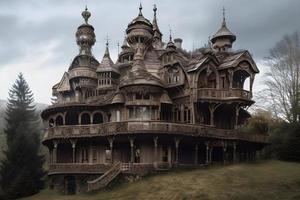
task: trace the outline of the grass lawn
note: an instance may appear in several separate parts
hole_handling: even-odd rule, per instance
[[[289,199],[300,200],[300,163],[293,163],[277,161],[266,161],[261,163],[251,164],[242,164],[226,166],[216,166],[206,169],[187,171],[174,171],[166,174],[150,176],[136,182],[121,185],[109,190],[103,190],[95,193],[66,196],[47,190],[45,190],[34,196],[23,199],[30,200],[82,200],[86,199],[91,200],[105,200],[109,199],[118,200],[132,200],[137,199],[148,200],[164,199],[169,200],[198,199],[203,200],[207,199],[216,200],[287,200]]]

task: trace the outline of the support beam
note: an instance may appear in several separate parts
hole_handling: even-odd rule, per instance
[[[157,167],[157,162],[158,158],[156,157],[158,157],[157,153],[158,154],[157,150],[158,144],[158,137],[154,137],[153,139],[154,143],[154,167]]]
[[[223,164],[226,164],[227,160],[227,141],[223,141]]]
[[[233,142],[233,163],[236,163],[237,162],[236,153],[236,142]]]
[[[53,151],[53,158],[52,159],[53,163],[57,163],[57,153],[58,141],[53,141],[53,148],[54,146]]]
[[[113,147],[114,137],[109,137],[107,138],[109,143],[111,155],[111,164],[115,163],[114,162],[113,149]]]
[[[179,144],[181,139],[179,138],[174,138],[175,146],[175,163],[178,164],[179,158],[179,154],[178,156],[179,152]]]
[[[241,107],[238,103],[235,107],[235,123],[234,128],[237,129],[238,127],[239,112]]]
[[[206,164],[209,164],[209,153],[210,147],[209,146],[209,142],[207,142],[209,141],[205,142],[206,150],[206,162],[205,160]]]
[[[71,139],[70,141],[72,145],[72,162],[75,163],[76,161],[76,146],[77,140],[75,139]]]
[[[197,165],[198,163],[198,145],[196,142],[195,147],[195,157],[194,164]]]
[[[209,103],[208,109],[209,107],[210,115],[210,125],[213,126],[214,126],[214,114],[215,110],[222,104],[215,103],[211,103],[210,105]]]
[[[134,163],[134,138],[132,137],[129,138],[130,142],[131,153],[130,156],[130,162],[133,163]]]

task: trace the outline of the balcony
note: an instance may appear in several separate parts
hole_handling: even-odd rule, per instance
[[[267,136],[263,135],[255,134],[243,134],[235,130],[230,130],[218,129],[208,125],[188,124],[174,123],[159,121],[125,121],[123,122],[112,122],[100,124],[88,125],[84,125],[64,126],[49,128],[47,130],[44,138],[44,142],[47,140],[59,138],[81,138],[105,136],[120,134],[160,134],[186,135],[191,136],[198,136],[208,138],[226,139],[239,140],[243,140],[253,142],[258,142],[267,143]]]
[[[107,164],[96,164],[78,163],[52,163],[54,164],[49,164],[49,172],[50,176],[51,174],[70,173],[94,173],[96,174],[103,173],[109,169],[111,165]]]
[[[252,96],[251,92],[241,89],[237,88],[227,89],[206,88],[201,88],[197,90],[197,98],[200,99],[209,99],[228,100],[239,99],[244,100],[251,101],[252,97]]]

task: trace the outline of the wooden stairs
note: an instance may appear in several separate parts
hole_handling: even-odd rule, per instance
[[[121,173],[122,169],[122,164],[123,163],[119,162],[117,163],[111,167],[111,168],[98,178],[95,178],[97,179],[91,181],[87,181],[88,187],[88,192],[91,191],[98,190],[105,187]]]

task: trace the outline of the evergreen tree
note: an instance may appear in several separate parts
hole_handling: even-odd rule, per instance
[[[38,128],[39,119],[35,111],[33,95],[29,87],[22,74],[19,74],[18,78],[10,90],[6,113],[6,126],[5,131],[7,142],[7,149],[4,153],[6,158],[1,162],[0,171],[0,184],[6,199],[13,199],[31,195],[37,193],[43,186],[43,177],[45,173],[43,169],[44,156],[39,155],[40,145],[40,136]]]

